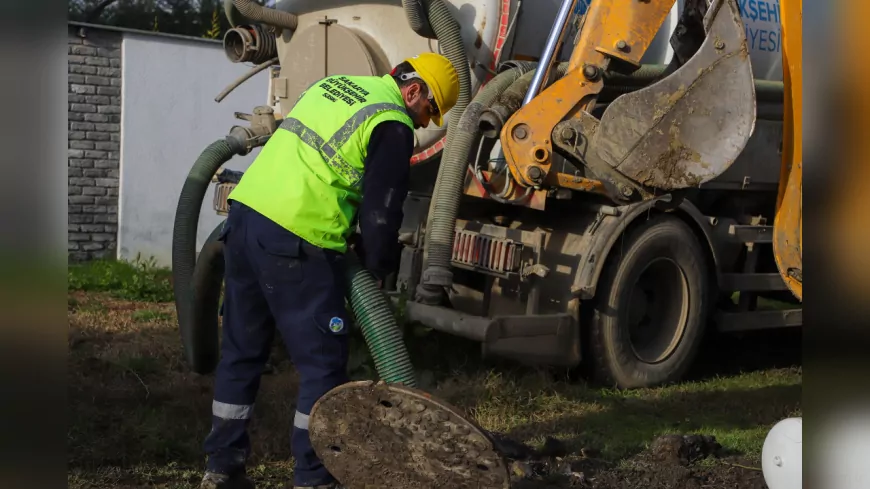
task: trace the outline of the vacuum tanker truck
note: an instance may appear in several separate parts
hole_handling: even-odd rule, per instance
[[[271,9],[248,0],[225,0],[225,12],[233,27],[223,36],[228,62],[251,64],[252,71],[217,96],[218,101],[253,74],[267,69],[270,81],[263,105],[236,116],[243,121],[205,150],[189,176],[179,201],[173,243],[173,265],[180,330],[188,363],[199,373],[211,372],[218,358],[219,295],[223,271],[217,228],[200,251],[194,248],[200,202],[211,187],[215,212],[227,213],[226,197],[243,173],[232,169],[232,156],[249,153],[266,142],[307,86],[332,75],[382,75],[404,59],[427,50],[445,55],[458,70],[461,96],[442,127],[418,128],[400,240],[400,264],[380,292],[362,288],[357,295],[375,294],[361,304],[402,296],[406,317],[432,328],[479,342],[483,353],[527,363],[569,367],[588,365],[597,382],[622,388],[646,387],[679,380],[691,366],[705,333],[712,328],[728,333],[801,325],[800,102],[800,23],[787,23],[787,0],[611,0],[281,0]],[[763,299],[776,299],[787,307],[765,308]]]

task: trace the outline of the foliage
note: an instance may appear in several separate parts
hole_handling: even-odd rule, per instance
[[[112,0],[102,9],[97,8],[107,3],[106,0],[68,0],[68,20],[111,26],[184,35],[214,39],[220,39],[223,32],[231,26],[223,13],[223,0]],[[273,0],[253,0],[261,5],[275,5]]]
[[[158,267],[153,257],[145,261],[138,255],[132,262],[116,260],[96,260],[80,264],[71,264],[68,268],[68,290],[95,291],[107,292],[114,297],[127,300],[134,300],[150,302],[168,302],[173,300],[173,293],[170,270],[164,267]]]
[[[212,14],[212,19],[211,28],[202,36],[210,39],[216,39],[220,36],[221,32],[221,26],[220,17],[218,13],[217,9],[215,9]]]

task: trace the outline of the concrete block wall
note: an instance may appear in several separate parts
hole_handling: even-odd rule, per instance
[[[103,257],[113,257],[117,248],[121,109],[121,95],[122,33],[68,26],[68,225],[68,261],[80,261]]]

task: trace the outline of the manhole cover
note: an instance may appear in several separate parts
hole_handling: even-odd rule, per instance
[[[421,391],[401,386],[369,381],[359,381],[342,385],[325,394],[311,410],[309,427],[312,444],[327,469],[349,489],[402,488],[509,489],[509,476],[506,463],[494,449],[492,441],[477,425],[461,416],[457,410]]]

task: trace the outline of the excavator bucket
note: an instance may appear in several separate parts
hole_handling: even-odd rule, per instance
[[[590,146],[596,151],[598,157],[627,178],[648,189],[669,192],[698,186],[715,178],[727,170],[744,148],[754,129],[756,115],[754,83],[744,28],[735,0],[713,0],[702,17],[703,41],[695,53],[668,76],[644,88],[621,96],[614,100],[603,114]],[[677,36],[684,32],[678,27]]]

